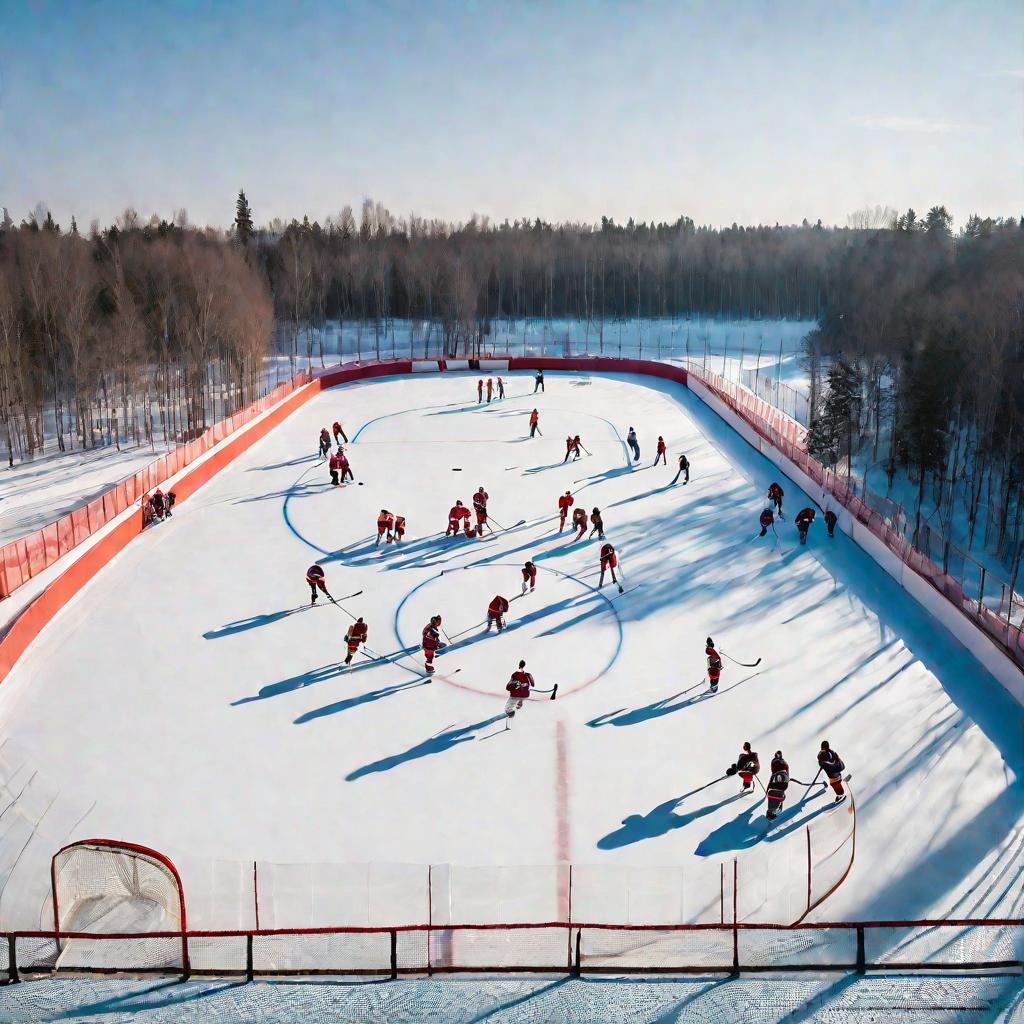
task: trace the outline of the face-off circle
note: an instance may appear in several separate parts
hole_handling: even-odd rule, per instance
[[[490,697],[504,696],[504,685],[522,658],[543,689],[558,684],[558,699],[581,690],[600,679],[615,662],[622,648],[623,627],[612,597],[578,577],[538,563],[537,590],[522,597],[522,562],[494,562],[447,570],[419,583],[402,598],[395,611],[394,626],[401,648],[419,646],[422,629],[433,614],[443,615],[442,627],[452,641],[436,658],[433,679],[463,690]],[[505,630],[485,632],[488,605],[497,594],[510,601]],[[460,673],[445,674],[445,663],[462,652]]]

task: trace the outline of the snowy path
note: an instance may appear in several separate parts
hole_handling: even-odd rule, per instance
[[[303,408],[100,574],[42,636],[0,690],[0,754],[52,797],[25,828],[0,827],[0,874],[39,878],[60,840],[101,834],[154,846],[184,866],[189,860],[491,864],[602,863],[712,865],[761,845],[784,859],[801,855],[799,830],[813,816],[832,812],[821,797],[792,805],[766,838],[762,800],[738,797],[731,779],[683,801],[679,797],[721,774],[748,738],[766,762],[781,747],[797,778],[811,778],[819,739],[828,737],[854,773],[859,812],[857,859],[849,881],[823,909],[823,916],[913,917],[933,913],[1021,913],[1022,711],[978,664],[843,536],[829,542],[818,520],[801,549],[791,522],[802,498],[789,484],[780,541],[753,539],[772,468],[682,387],[638,379],[553,373],[535,400],[526,374],[509,377],[509,400],[488,407],[465,403],[476,383],[466,375],[377,381],[327,392]],[[568,543],[552,512],[566,488],[588,509],[600,506],[630,589],[595,591],[598,542]],[[347,614],[329,605],[305,611],[304,570],[318,558],[334,595],[364,592],[345,606],[370,625],[369,647],[395,660],[341,668]],[[358,483],[336,492],[310,453],[320,426],[339,416],[359,428],[349,449]],[[455,497],[467,504],[479,483],[490,491],[492,515],[511,530],[481,542],[437,538]],[[519,565],[530,556],[541,566],[537,593],[512,603],[509,631],[497,638],[474,631],[493,595],[519,593]],[[504,682],[522,656],[542,687],[559,683],[559,700],[535,699],[503,730]],[[413,646],[434,611],[457,640],[428,684]],[[756,670],[726,664],[720,694],[703,697],[705,635],[741,660],[764,659]],[[408,517],[409,533],[402,548],[374,549],[374,519],[382,506]],[[30,926],[31,904],[6,888],[0,900],[3,926]],[[566,433],[579,433],[592,456],[563,465]],[[622,440],[630,424],[638,429],[644,460],[631,466]],[[669,487],[680,450],[694,466],[690,485]],[[670,467],[650,468],[659,432],[668,442]],[[527,415],[539,407],[543,439],[527,439]],[[186,891],[199,903],[201,879],[185,870]]]

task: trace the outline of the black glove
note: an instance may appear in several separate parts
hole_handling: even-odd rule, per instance
[[[737,770],[736,764],[732,764],[726,771],[725,775],[730,776],[736,774]]]

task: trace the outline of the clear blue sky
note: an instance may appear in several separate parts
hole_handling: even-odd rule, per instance
[[[0,201],[19,220],[41,199],[61,222],[108,221],[129,204],[146,216],[185,207],[194,223],[228,224],[238,187],[245,187],[259,224],[275,216],[324,217],[371,194],[396,212],[465,220],[471,213],[595,221],[601,216],[672,219],[684,212],[700,223],[845,222],[848,212],[869,204],[924,208],[944,201],[960,224],[970,211],[1003,216],[1024,213],[1024,2],[938,3],[723,0],[719,2],[342,2],[23,2],[0,0]]]

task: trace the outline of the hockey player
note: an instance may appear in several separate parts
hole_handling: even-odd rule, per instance
[[[633,453],[633,462],[639,461],[640,457],[640,449],[636,433],[633,427],[630,425],[627,437],[627,444]]]
[[[484,527],[491,529],[488,524],[487,509],[487,504],[489,497],[488,493],[484,489],[483,485],[480,485],[477,492],[473,496],[472,500],[476,519],[477,533],[482,536]]]
[[[713,694],[717,693],[718,689],[722,665],[721,658],[714,645],[713,639],[710,636],[706,638],[706,648],[705,653],[708,660],[708,665],[707,669],[709,682],[709,692]]]
[[[165,500],[165,516],[168,518],[172,517],[172,510],[176,501],[176,496],[173,491],[169,491],[164,494]]]
[[[326,459],[330,450],[331,442],[330,435],[326,427],[321,429],[319,440],[320,459]]]
[[[615,574],[615,569],[617,565],[617,556],[613,546],[610,542],[602,545],[600,553],[600,571],[599,588],[603,587],[604,580],[606,571],[610,571],[611,581],[617,585],[618,581]]]
[[[339,486],[339,473],[341,468],[340,457],[337,453],[332,453],[329,462],[329,468],[332,485]]]
[[[165,515],[165,501],[164,494],[161,489],[157,487],[150,499],[153,517],[158,520],[162,521]]]
[[[477,384],[478,396],[478,403],[483,403],[483,392],[484,384],[483,379],[479,379]]]
[[[535,378],[535,394],[539,389],[542,393],[545,391],[544,376],[543,369],[538,369]]]
[[[354,482],[354,475],[349,461],[343,449],[339,448],[338,451],[339,466],[341,471],[340,476],[341,483],[344,484],[347,479]]]
[[[352,660],[360,645],[366,641],[368,636],[368,627],[361,616],[355,622],[350,625],[345,635],[345,639],[347,644],[347,654],[345,660],[346,665],[351,664]]]
[[[535,407],[531,412],[529,421],[530,425],[530,438],[533,438],[539,430],[539,415],[538,411]]]
[[[771,776],[766,790],[767,794],[767,805],[766,818],[770,821],[775,819],[784,802],[789,783],[789,767],[780,750],[776,751],[771,763]]]
[[[759,536],[765,537],[769,528],[774,529],[774,514],[770,507],[766,507],[759,517],[759,521],[761,529]]]
[[[573,513],[573,517],[572,526],[577,532],[573,539],[575,541],[582,539],[586,531],[588,520],[585,508],[576,508]]]
[[[770,504],[775,506],[780,519],[784,518],[782,511],[782,505],[784,494],[782,487],[777,482],[773,482],[769,488],[767,494]]]
[[[477,538],[481,535],[477,527],[470,521],[470,517],[467,509],[467,514],[462,521],[464,535],[468,538],[472,539]]]
[[[560,496],[558,500],[559,518],[559,534],[563,531],[570,509],[574,503],[574,498],[571,491],[567,490],[564,495]]]
[[[492,624],[495,624],[499,633],[502,631],[505,625],[504,618],[504,614],[508,611],[510,604],[508,600],[500,595],[496,595],[489,604],[487,611],[487,624],[486,631],[490,632]]]
[[[403,540],[406,528],[406,520],[404,516],[395,515],[393,534],[389,534],[387,539],[388,543],[394,542],[399,543]]]
[[[581,453],[584,448],[582,444],[580,435],[577,434],[573,437],[572,446],[574,456],[573,461],[577,461],[581,457]]]
[[[753,781],[754,776],[759,773],[760,768],[758,754],[752,751],[750,741],[743,743],[743,748],[735,763],[726,770],[726,775],[732,775],[739,774],[742,784],[742,793],[754,792]]]
[[[795,519],[795,524],[798,530],[801,545],[805,545],[807,541],[808,530],[815,517],[816,511],[812,508],[808,507],[801,510],[797,515]]]
[[[316,603],[318,596],[318,591],[323,593],[331,598],[326,586],[324,569],[318,564],[314,564],[307,569],[306,576],[306,582],[310,586],[311,596],[311,606]]]
[[[492,378],[488,376],[486,383],[487,403],[490,404],[492,400],[493,388],[494,387]]]
[[[843,779],[842,774],[845,769],[845,765],[838,753],[831,749],[828,741],[823,739],[817,757],[819,768],[825,773],[836,796],[834,802],[838,804],[844,800],[846,796],[843,785]]]
[[[678,480],[680,475],[685,474],[684,485],[688,483],[690,476],[689,472],[690,466],[687,456],[681,453],[678,458],[678,470],[676,475],[672,481],[673,486]]]
[[[537,574],[537,568],[532,560],[528,560],[523,566],[521,570],[522,578],[522,595],[526,595],[528,585],[530,593],[534,593]]]
[[[655,468],[660,460],[662,464],[667,466],[667,447],[663,438],[660,434],[657,441],[656,456],[654,464]]]
[[[526,664],[525,660],[520,660],[517,671],[512,674],[506,686],[509,696],[505,705],[505,714],[509,719],[514,717],[516,711],[521,709],[524,701],[529,698],[531,688],[534,686],[534,679],[530,673],[525,670]]]
[[[433,664],[435,653],[444,648],[445,644],[440,640],[440,628],[442,620],[441,615],[434,615],[422,630],[421,645],[425,659],[425,670],[428,675],[433,674],[434,670]]]
[[[469,510],[462,504],[461,500],[457,500],[454,506],[450,509],[448,519],[448,525],[445,536],[453,535],[457,536],[462,526],[463,520],[468,521],[469,517]]]
[[[573,438],[570,434],[566,439],[566,452],[562,463],[564,464],[568,461],[573,452]]]
[[[833,510],[827,509],[824,514],[824,519],[827,529],[827,533],[830,538],[834,538],[834,530],[837,523],[837,515]]]
[[[349,444],[349,441],[340,422],[339,421],[335,421],[332,426],[332,430],[335,444],[340,446],[341,443]],[[341,441],[338,441],[340,435]]]
[[[387,534],[387,543],[391,543],[391,532],[394,526],[394,515],[383,508],[377,518],[377,537],[375,542],[375,546],[379,545],[382,538]]]
[[[499,376],[497,379],[498,397],[500,399],[504,399],[505,395],[503,379]]]
[[[604,532],[603,519],[599,508],[595,507],[592,511],[590,518],[592,526],[588,539],[596,533],[600,540],[604,540]]]

